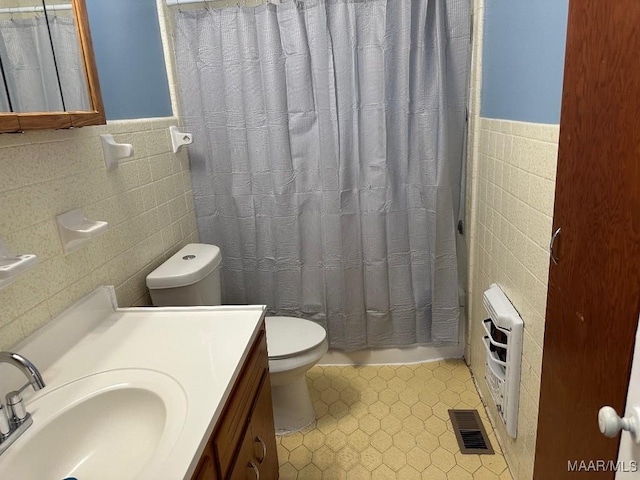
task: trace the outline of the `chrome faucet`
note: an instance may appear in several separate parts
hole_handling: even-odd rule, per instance
[[[0,352],[0,363],[8,363],[13,365],[19,369],[28,379],[28,383],[21,387],[20,392],[24,390],[28,385],[32,385],[35,391],[44,388],[45,384],[40,373],[33,363],[18,353],[8,352]]]
[[[26,411],[21,393],[30,385],[36,391],[44,388],[45,384],[40,373],[33,363],[21,355],[13,352],[0,352],[0,363],[8,363],[19,369],[27,378],[29,381],[18,390],[10,392],[6,396],[6,406],[0,402],[0,455],[23,433],[29,428],[33,422],[30,414]]]

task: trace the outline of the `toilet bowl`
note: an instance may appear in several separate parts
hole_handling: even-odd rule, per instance
[[[284,434],[289,432],[298,431],[311,424],[315,419],[315,412],[306,382],[305,373],[321,359],[328,349],[325,329],[313,322],[293,317],[277,317],[266,317],[267,348],[269,353],[269,368],[271,376],[271,383],[275,426],[277,434]]]
[[[299,431],[315,421],[315,413],[305,378],[306,372],[319,361],[329,348],[324,328],[313,322],[299,318],[275,316],[265,318],[275,426],[277,434]],[[146,280],[154,306],[188,306],[221,305],[220,273],[221,253],[217,246],[204,244],[188,244],[148,275]]]

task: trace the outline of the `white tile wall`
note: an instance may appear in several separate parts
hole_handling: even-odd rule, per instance
[[[36,253],[41,262],[0,292],[0,350],[8,348],[31,333],[82,296],[101,284],[115,284],[119,303],[123,306],[149,304],[145,276],[184,244],[197,240],[197,235],[187,155],[185,151],[173,155],[167,127],[179,124],[176,118],[112,121],[108,125],[71,130],[45,131],[0,135],[0,235],[14,253]],[[89,219],[109,221],[108,231],[85,247],[67,256],[63,255],[54,216],[76,207],[82,207]],[[116,141],[134,144],[136,156],[121,163],[118,169],[107,172],[104,166],[99,136],[103,133],[113,133]]]
[[[479,137],[476,154],[472,161],[475,174],[473,200],[475,236],[472,242],[473,266],[470,270],[470,284],[473,292],[469,320],[469,345],[467,357],[484,398],[490,406],[490,397],[484,379],[484,349],[481,341],[483,333],[480,323],[487,315],[482,304],[482,293],[492,283],[499,283],[523,318],[525,326],[518,428],[518,438],[514,440],[508,437],[500,421],[496,421],[497,431],[513,474],[517,480],[527,480],[532,478],[537,422],[549,259],[548,246],[552,223],[557,150],[559,127],[555,125],[544,125],[479,118],[475,134]],[[498,419],[497,413],[490,407],[493,419]]]

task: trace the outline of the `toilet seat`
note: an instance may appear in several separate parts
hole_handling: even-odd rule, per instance
[[[269,360],[285,359],[297,356],[314,349],[324,343],[326,339],[326,332],[324,328],[314,322],[303,319],[292,317],[273,316],[265,318],[267,337],[267,345],[269,356]]]

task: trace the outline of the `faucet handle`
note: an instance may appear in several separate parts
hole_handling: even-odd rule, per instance
[[[18,391],[13,391],[6,395],[8,413],[10,418],[17,424],[21,424],[24,420],[27,414],[22,397],[21,393]]]
[[[8,436],[11,431],[11,429],[5,406],[0,403],[0,439],[4,438],[4,437]]]

